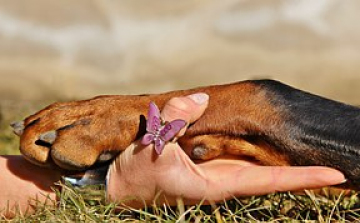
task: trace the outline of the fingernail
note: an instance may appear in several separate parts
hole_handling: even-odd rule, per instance
[[[193,100],[196,104],[201,105],[205,103],[209,100],[209,95],[204,93],[198,93],[190,95],[188,97]]]
[[[347,182],[349,180],[345,179],[339,184],[343,184]]]
[[[347,178],[344,177],[346,176],[342,175],[344,174],[338,171],[337,173],[334,173],[333,169],[331,175],[329,175],[328,179],[332,181],[336,184],[343,184],[347,182]]]

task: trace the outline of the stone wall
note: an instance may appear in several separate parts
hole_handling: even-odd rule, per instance
[[[231,82],[251,78],[275,78],[300,88],[329,97],[353,103],[360,103],[360,25],[360,2],[355,0],[272,0],[244,1],[224,0],[220,1],[210,0],[191,1],[147,0],[108,1],[102,0],[34,0],[30,1],[14,0],[0,0],[0,99],[11,99],[22,100],[51,98],[60,99],[87,98],[97,94],[129,94],[157,92],[203,85]]]

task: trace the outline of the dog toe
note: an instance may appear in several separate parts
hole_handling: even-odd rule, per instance
[[[81,150],[73,149],[72,147],[68,147],[64,145],[55,143],[51,150],[51,157],[55,164],[64,169],[73,170],[83,170],[88,168],[93,165],[96,161],[99,155],[99,153],[94,149],[90,147],[83,146]]]
[[[74,127],[59,130],[55,133],[56,137],[56,141],[52,144],[51,149],[51,157],[55,163],[59,166],[64,169],[77,170],[82,170],[87,168],[91,166],[95,163],[102,152],[101,148],[101,141],[99,141],[94,137],[90,133],[88,128],[81,125],[75,125]],[[49,133],[49,138],[53,140],[54,132]],[[45,138],[47,136],[45,133]]]
[[[26,132],[24,133],[25,137],[21,138],[20,143],[20,150],[24,157],[31,162],[41,166],[46,166],[49,162],[49,156],[50,148],[44,145],[39,144],[36,139],[36,137],[31,134],[33,132]]]

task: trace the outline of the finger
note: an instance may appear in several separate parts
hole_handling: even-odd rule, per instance
[[[161,115],[164,120],[169,121],[180,119],[184,120],[188,124],[193,122],[200,118],[200,117],[204,112],[208,104],[209,96],[204,93],[199,93],[181,97],[175,97],[169,100],[165,105],[162,111]],[[183,135],[185,131],[185,127],[178,135]]]
[[[345,178],[343,174],[337,170],[325,167],[276,167],[254,166],[240,167],[237,165],[221,165],[221,166],[209,168],[205,168],[206,175],[210,176],[208,192],[206,196],[208,199],[217,201],[230,198],[233,196],[244,196],[261,195],[275,192],[286,191],[293,191],[307,189],[313,189],[327,186],[340,184],[344,182]]]

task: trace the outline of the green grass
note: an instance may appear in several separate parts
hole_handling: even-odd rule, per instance
[[[103,188],[99,187],[76,188],[69,185],[61,184],[62,190],[57,192],[60,199],[57,202],[53,201],[56,205],[37,203],[35,213],[31,214],[25,215],[19,213],[11,222],[165,222],[207,222],[211,223],[224,222],[289,222],[309,220],[316,222],[352,222],[360,220],[360,207],[358,194],[354,192],[348,195],[339,195],[335,196],[329,195],[315,195],[309,191],[304,195],[297,195],[290,193],[278,193],[262,196],[234,199],[221,204],[207,205],[185,206],[179,201],[178,206],[174,207],[165,206],[161,207],[155,206],[145,208],[142,210],[135,210],[127,208],[119,210],[117,205],[113,203],[106,203]]]
[[[268,222],[290,222],[307,220],[317,222],[353,222],[360,221],[360,197],[355,191],[348,194],[332,195],[325,190],[321,195],[314,195],[310,190],[301,195],[290,193],[277,193],[263,196],[236,198],[220,204],[208,205],[184,206],[180,200],[176,207],[165,206],[161,207],[153,206],[138,210],[126,208],[119,210],[117,204],[106,203],[103,188],[99,187],[75,188],[69,185],[60,184],[61,190],[56,191],[60,199],[45,204],[34,201],[36,209],[34,213],[25,215],[19,212],[12,220],[0,219],[0,222],[165,222],[257,222],[261,221]],[[18,149],[19,145],[18,137],[13,134],[9,124],[12,120],[19,120],[45,106],[47,102],[42,102],[34,104],[17,105],[0,102],[0,154],[19,154]]]
[[[0,109],[0,154],[2,155],[15,154],[19,154],[18,150],[19,144],[18,139],[14,134],[12,131],[12,130],[9,125],[10,122],[8,120],[4,120],[4,114],[3,116]]]

